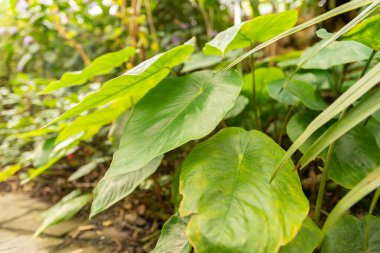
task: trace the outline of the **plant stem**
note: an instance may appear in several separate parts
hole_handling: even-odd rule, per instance
[[[364,76],[368,69],[370,64],[372,61],[374,57],[377,52],[376,50],[373,50],[368,60],[367,61],[367,62],[364,69],[363,70],[360,77],[361,79]]]
[[[158,38],[155,27],[152,12],[150,2],[150,0],[144,0],[144,2],[146,10],[147,16],[147,20],[149,28],[153,43],[159,44],[158,39]],[[157,51],[159,49],[154,49],[154,51]]]
[[[333,153],[334,152],[335,142],[333,142],[329,147],[327,156],[319,188],[318,192],[317,201],[315,209],[314,218],[315,223],[319,224],[321,210],[322,206],[323,198],[325,191],[326,184],[328,176],[328,172]],[[368,69],[369,66],[376,52],[377,51],[373,50],[362,73],[361,72],[361,77],[363,77]],[[377,190],[374,197],[374,198],[371,204],[370,212],[371,214],[371,209],[373,212],[373,209],[379,197],[380,196],[380,191],[377,193]],[[345,112],[344,110],[340,115],[340,119],[344,116]],[[379,196],[375,195],[378,194]]]
[[[328,172],[333,153],[334,152],[335,142],[333,142],[329,147],[327,156],[323,172],[318,192],[317,200],[315,209],[314,218],[315,223],[318,224],[320,219],[320,215],[322,206],[323,198],[325,191],[327,181],[328,177]],[[368,69],[369,66],[376,52],[377,51],[373,50],[362,73],[361,72],[361,77],[363,77]],[[379,192],[377,190],[374,197],[374,198],[371,204],[370,210],[370,214],[371,214],[377,201],[380,195],[380,191],[378,188]],[[340,116],[341,119],[345,113],[345,111],[343,111]],[[340,91],[340,86],[337,90],[338,95]],[[376,196],[376,194],[379,195],[379,196]]]
[[[317,225],[319,223],[322,206],[323,198],[325,191],[327,181],[328,177],[328,173],[331,161],[335,146],[335,142],[333,142],[329,147],[327,156],[324,168],[322,174],[322,176],[318,191],[317,199],[314,216],[314,220]]]
[[[198,1],[198,5],[202,16],[204,20],[205,24],[207,38],[209,41],[212,37],[212,26],[211,24],[207,13],[202,2],[200,1]]]
[[[322,206],[323,198],[325,191],[327,181],[328,177],[328,172],[330,165],[336,142],[334,140],[334,142],[330,144],[328,151],[327,157],[325,163],[324,170],[323,168],[322,176],[318,191],[317,199],[314,216],[314,220],[316,224],[318,224],[320,219],[320,215]],[[343,110],[340,115],[339,120],[345,115],[346,111],[347,110]]]
[[[376,188],[378,189],[376,190],[370,206],[369,213],[369,215],[372,215],[373,212],[380,197],[380,188]]]
[[[374,50],[373,50],[368,60],[367,61],[367,62],[364,69],[363,70],[359,79],[360,79],[364,76],[368,69],[370,64],[373,59],[375,55],[378,51]],[[363,125],[367,125],[368,122],[371,117],[370,115],[366,120],[365,119]]]
[[[258,7],[259,5],[259,0],[250,0],[251,7],[253,12],[253,17],[251,18],[257,17],[261,15]]]
[[[257,98],[256,89],[255,70],[255,59],[253,53],[250,58],[251,58],[251,64],[252,82],[252,97],[253,101],[252,102],[253,104],[253,108],[255,119],[256,128],[259,130],[261,129],[260,119],[259,117],[257,105]]]
[[[290,106],[290,107],[286,115],[282,126],[281,127],[280,132],[278,138],[278,144],[281,145],[284,133],[285,133],[285,130],[288,122],[292,114],[293,110],[297,107],[298,103],[293,104],[295,105]]]
[[[65,26],[60,23],[58,18],[54,17],[52,22],[59,35],[67,41],[69,45],[76,49],[85,65],[88,66],[91,62],[90,58],[89,58],[84,49],[82,45],[74,39],[69,36],[66,30]],[[55,6],[55,8],[59,8],[57,7]]]
[[[345,64],[343,67],[342,73],[341,73],[339,82],[337,86],[336,95],[338,97],[340,95],[343,85],[348,68],[348,64]]]

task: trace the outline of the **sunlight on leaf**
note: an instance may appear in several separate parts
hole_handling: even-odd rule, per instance
[[[80,71],[72,72],[68,72],[63,74],[60,80],[55,81],[49,84],[45,89],[40,92],[40,94],[47,94],[51,92],[61,88],[73,86],[80,85],[86,82],[95,76],[100,75],[106,74],[112,71],[116,67],[117,67],[127,60],[135,53],[135,49],[132,47],[128,47],[124,49],[116,52],[105,54],[97,58],[88,66],[84,69]]]
[[[284,168],[276,179],[270,185],[269,180],[273,169],[282,157],[285,151],[266,135],[256,130],[249,131],[239,128],[225,128],[207,140],[195,146],[182,165],[180,180],[180,192],[183,197],[179,210],[181,217],[192,215],[187,227],[187,235],[196,252],[277,252],[281,246],[291,241],[295,236],[307,214],[309,209],[308,201],[302,191],[300,180],[297,174],[292,172],[293,164],[289,159]],[[251,238],[261,238],[255,241]]]
[[[193,52],[195,40],[192,40],[187,43],[176,47],[164,53],[159,54],[141,63],[137,66],[120,76],[110,80],[103,85],[100,90],[87,96],[78,104],[53,121],[48,124],[49,125],[57,122],[77,115],[86,110],[102,105],[119,98],[128,96],[132,99],[135,97],[141,97],[169,74],[171,68],[182,63]]]
[[[276,14],[270,14],[257,17],[249,21],[244,22],[238,25],[231,27],[217,35],[214,39],[207,43],[203,50],[205,54],[225,56],[224,55],[228,52],[235,49],[245,48],[253,45],[257,42],[263,42],[268,40],[280,33],[294,26],[298,17],[298,12],[294,10],[290,10]]]
[[[209,71],[203,71],[182,77],[166,79],[149,92],[137,103],[124,131],[118,150],[114,154],[113,161],[108,171],[95,190],[95,195],[91,215],[92,216],[107,208],[129,194],[133,189],[124,186],[120,188],[120,185],[114,183],[115,178],[128,178],[128,173],[137,173],[151,160],[191,140],[199,139],[210,133],[219,123],[234,105],[242,86],[242,78],[234,71],[216,75]],[[124,185],[130,181],[124,181]]]

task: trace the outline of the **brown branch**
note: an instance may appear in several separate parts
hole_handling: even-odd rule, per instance
[[[67,41],[69,45],[73,47],[77,50],[80,55],[80,56],[85,64],[85,65],[89,65],[91,61],[90,59],[83,48],[81,44],[72,38],[69,37],[64,26],[59,23],[58,20],[54,19],[53,18],[53,23],[59,35]]]

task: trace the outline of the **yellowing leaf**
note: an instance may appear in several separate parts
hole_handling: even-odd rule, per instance
[[[226,128],[202,143],[196,145],[182,165],[180,180],[180,193],[184,196],[179,209],[180,217],[191,216],[187,226],[187,236],[191,245],[195,248],[195,252],[216,252],[220,253],[241,252],[255,252],[270,253],[277,252],[281,246],[289,242],[294,238],[309,210],[309,203],[302,191],[300,180],[297,173],[291,172],[294,166],[289,159],[286,163],[284,168],[271,184],[269,182],[272,171],[284,155],[285,151],[266,135],[258,131],[249,131],[239,128]]]
[[[214,39],[207,43],[203,50],[205,54],[220,55],[224,56],[228,52],[232,50],[252,46],[257,42],[263,42],[270,39],[284,31],[289,29],[295,25],[299,14],[294,9],[277,14],[271,14],[257,17],[253,19],[231,27],[217,35]]]

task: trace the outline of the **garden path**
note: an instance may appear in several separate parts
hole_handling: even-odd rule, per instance
[[[90,234],[86,237],[81,237],[81,239],[72,239],[77,237],[74,235],[81,233],[85,230],[91,231],[91,225],[87,224],[87,221],[83,219],[74,219],[58,224],[47,229],[43,234],[36,238],[32,236],[34,232],[40,224],[40,219],[42,212],[49,208],[49,205],[38,200],[34,199],[23,193],[0,193],[0,253],[48,253],[52,252],[57,253],[104,253],[113,252],[103,244],[103,247],[95,246],[92,240],[96,238]],[[69,234],[71,239],[67,240]]]

